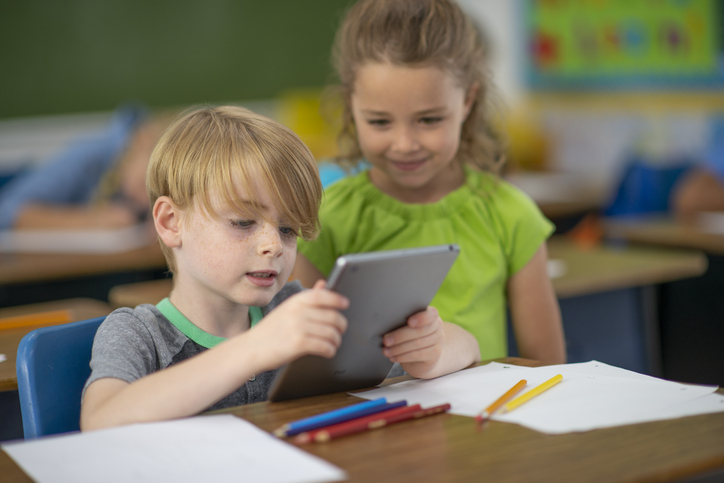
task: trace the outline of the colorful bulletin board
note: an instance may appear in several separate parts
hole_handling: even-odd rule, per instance
[[[724,0],[523,0],[526,43],[525,60],[528,80],[532,88],[546,90],[570,89],[673,88],[724,88]]]

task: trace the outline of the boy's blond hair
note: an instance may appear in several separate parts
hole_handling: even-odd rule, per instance
[[[146,186],[152,207],[160,196],[168,196],[181,211],[197,206],[212,218],[217,216],[212,207],[212,192],[216,193],[224,205],[234,208],[242,215],[265,218],[261,205],[242,203],[237,192],[239,188],[253,200],[256,186],[260,186],[271,198],[284,223],[298,231],[301,237],[308,240],[315,238],[318,231],[318,211],[322,194],[322,188],[314,157],[304,143],[289,129],[270,119],[237,106],[195,108],[183,114],[165,131],[152,153],[147,173]],[[161,247],[171,271],[176,272],[176,264],[170,249],[161,241]]]
[[[481,34],[454,0],[359,0],[348,11],[337,32],[333,52],[333,62],[341,85],[337,87],[344,101],[342,127],[339,137],[340,155],[336,160],[344,166],[354,166],[363,157],[358,141],[350,105],[357,69],[369,62],[387,62],[399,66],[436,66],[452,74],[465,91],[477,84],[477,95],[462,128],[460,147],[456,158],[460,162],[481,170],[498,172],[504,160],[502,137],[496,132],[489,118],[491,84],[486,63],[487,52]]]

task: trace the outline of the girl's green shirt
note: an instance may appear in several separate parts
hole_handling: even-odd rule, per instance
[[[315,241],[299,241],[298,250],[327,277],[338,255],[454,243],[461,247],[460,254],[431,304],[438,310],[442,319],[463,327],[477,338],[483,360],[507,356],[506,309],[506,287],[509,277],[523,268],[553,231],[553,226],[529,197],[513,185],[490,174],[466,169],[466,183],[437,202],[429,204],[405,204],[381,192],[370,182],[368,170],[341,180],[327,187],[320,212],[321,232]]]

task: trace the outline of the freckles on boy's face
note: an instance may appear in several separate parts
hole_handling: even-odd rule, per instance
[[[239,194],[243,203],[254,203],[260,205],[263,217],[249,214],[241,214],[232,208],[222,206],[218,201],[211,202],[217,216],[208,216],[195,210],[184,228],[183,248],[179,253],[183,256],[178,261],[180,275],[193,284],[195,290],[227,299],[237,304],[259,306],[267,305],[281,289],[289,278],[296,259],[296,232],[284,224],[273,205],[270,197],[260,191],[253,199]]]

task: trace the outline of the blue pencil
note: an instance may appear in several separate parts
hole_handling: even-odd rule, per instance
[[[273,432],[278,436],[292,436],[303,432],[354,419],[387,410],[406,405],[406,401],[401,401],[393,403],[387,403],[385,397],[373,400],[367,401],[349,406],[324,413],[290,423],[286,424]]]

